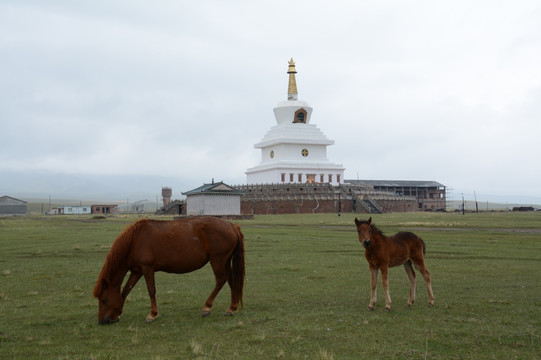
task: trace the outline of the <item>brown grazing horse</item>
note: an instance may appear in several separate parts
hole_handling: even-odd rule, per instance
[[[151,301],[151,310],[145,321],[151,323],[158,314],[156,299],[155,272],[160,271],[171,273],[186,273],[199,269],[210,261],[216,280],[214,289],[203,307],[203,316],[209,316],[215,297],[227,281],[231,289],[231,304],[224,315],[232,315],[242,304],[245,271],[244,252],[244,237],[238,225],[213,217],[197,217],[182,220],[166,221],[143,219],[132,225],[117,237],[106,258],[93,293],[94,297],[99,299],[98,319],[100,324],[110,324],[118,321],[123,309],[126,298],[139,279],[144,276]],[[124,278],[129,270],[131,273],[121,293],[120,289]]]
[[[355,218],[359,240],[363,245],[365,249],[365,256],[369,264],[369,268],[371,273],[371,298],[368,308],[373,311],[376,300],[376,292],[378,269],[382,274],[382,284],[384,289],[386,300],[385,310],[390,312],[391,302],[388,286],[388,268],[396,266],[403,265],[407,274],[410,284],[409,299],[405,306],[411,306],[415,300],[415,273],[413,269],[412,264],[420,271],[426,283],[428,291],[429,306],[434,306],[434,296],[432,291],[430,275],[424,263],[425,244],[423,240],[416,235],[410,232],[400,232],[390,237],[385,236],[375,225],[371,224],[372,220],[371,217],[366,221],[360,221]]]

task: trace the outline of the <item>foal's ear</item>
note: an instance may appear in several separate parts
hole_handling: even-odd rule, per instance
[[[356,217],[355,219],[355,223],[357,226],[361,223],[360,222]]]
[[[372,220],[371,216],[367,221],[367,224],[370,225]]]

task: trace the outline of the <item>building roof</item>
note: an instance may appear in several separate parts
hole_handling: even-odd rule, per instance
[[[16,205],[27,204],[27,202],[22,200],[17,199],[9,196],[1,196],[0,199],[0,203],[10,205]]]
[[[216,182],[218,183],[213,182],[209,184],[205,184],[195,189],[186,192],[182,192],[183,195],[239,195],[243,194],[243,191],[234,188],[222,182]]]
[[[343,182],[355,185],[363,185],[383,187],[445,187],[445,185],[435,181],[426,181],[404,180],[346,180]]]

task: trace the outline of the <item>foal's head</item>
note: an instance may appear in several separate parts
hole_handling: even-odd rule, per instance
[[[372,219],[371,217],[367,220],[363,220],[359,221],[356,217],[355,219],[355,223],[357,227],[357,229],[359,240],[363,245],[366,249],[370,246],[372,238],[371,231],[371,223]]]

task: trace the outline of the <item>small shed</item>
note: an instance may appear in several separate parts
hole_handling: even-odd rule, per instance
[[[94,214],[109,214],[118,213],[118,205],[103,205],[100,204],[96,205],[91,205],[91,213]]]
[[[9,196],[2,196],[0,199],[0,215],[26,215],[28,212],[28,203],[22,200],[17,199]]]
[[[181,193],[186,196],[186,204],[187,208],[186,213],[188,216],[192,215],[215,215],[219,216],[224,215],[240,215],[240,197],[243,192],[232,187],[222,182],[215,183],[214,180],[212,183],[203,185],[190,191]]]

